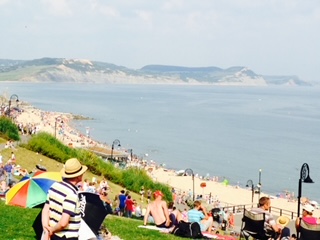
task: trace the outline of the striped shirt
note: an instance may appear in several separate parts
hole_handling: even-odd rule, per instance
[[[53,184],[49,190],[46,203],[49,204],[49,226],[54,227],[58,223],[61,218],[63,213],[70,215],[69,223],[66,228],[59,232],[54,234],[60,237],[66,236],[68,238],[74,237],[78,237],[78,233],[80,226],[80,222],[81,218],[80,211],[79,207],[80,207],[78,195],[76,187],[70,183],[66,181],[58,182]]]

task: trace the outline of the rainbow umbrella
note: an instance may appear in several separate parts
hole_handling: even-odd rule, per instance
[[[46,201],[47,193],[52,184],[57,181],[62,181],[61,174],[58,172],[50,172],[38,171],[24,177],[16,184],[6,193],[6,204],[10,205],[19,206],[27,208],[31,208],[38,205],[43,203]]]

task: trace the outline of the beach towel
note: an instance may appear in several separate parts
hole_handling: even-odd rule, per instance
[[[206,232],[202,232],[203,236],[204,236],[210,239],[228,240],[235,240],[238,239],[232,236],[224,235],[217,234],[213,234]]]
[[[138,227],[141,228],[143,228],[151,230],[155,230],[165,233],[170,233],[170,229],[166,228],[160,228],[154,225],[145,225],[147,226],[143,225],[139,225]]]

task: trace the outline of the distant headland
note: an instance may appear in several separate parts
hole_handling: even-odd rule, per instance
[[[118,84],[176,84],[201,85],[206,84],[228,86],[308,86],[312,85],[296,76],[280,76],[262,75],[258,74],[246,67],[239,66],[235,66],[224,69],[217,67],[187,67],[159,65],[149,65],[145,66],[140,69],[132,69],[108,63],[79,59],[51,58],[43,58],[31,60],[18,60],[0,59],[0,81],[38,82],[81,83],[95,83]]]

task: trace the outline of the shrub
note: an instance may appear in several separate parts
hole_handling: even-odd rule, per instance
[[[135,168],[131,168],[124,170],[117,168],[109,162],[107,162],[92,152],[84,149],[72,149],[65,145],[48,133],[41,132],[41,133],[34,135],[25,147],[30,150],[37,152],[63,163],[68,159],[75,157],[79,159],[82,164],[86,165],[93,174],[103,176],[116,184],[118,184],[133,192],[139,192],[142,186],[152,190],[161,190],[165,195],[168,201],[172,201],[172,195],[169,186],[164,184],[156,183],[150,178],[144,170]]]
[[[5,138],[6,139],[17,141],[20,140],[19,132],[18,128],[12,121],[12,120],[6,117],[2,116],[1,118],[0,116],[0,130],[1,136]]]

